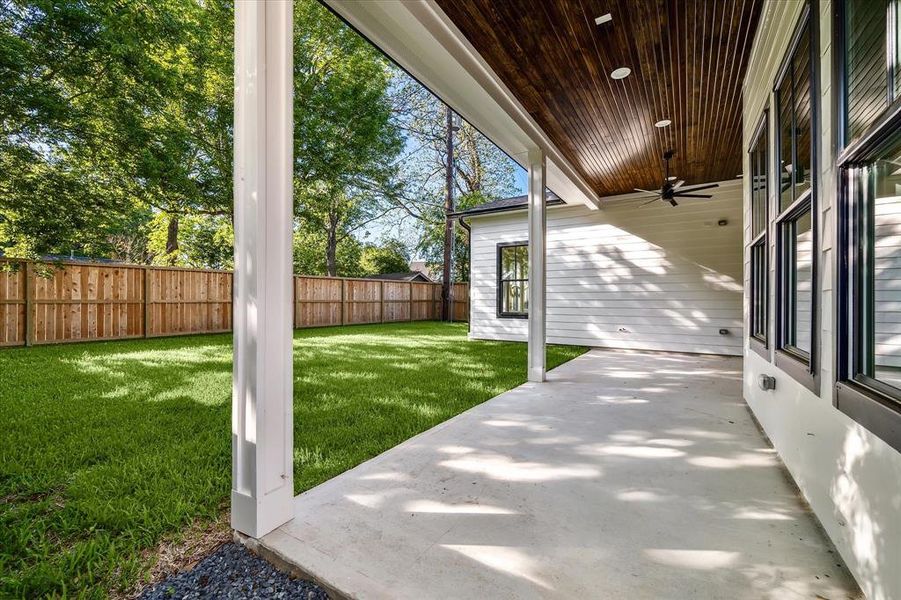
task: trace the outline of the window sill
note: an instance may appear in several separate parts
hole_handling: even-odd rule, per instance
[[[818,396],[820,391],[819,388],[819,375],[810,372],[808,363],[781,349],[776,349],[774,365],[782,370],[796,381]]]
[[[772,362],[771,361],[770,351],[766,343],[758,338],[751,336],[749,339],[749,345],[752,350],[768,361]]]
[[[883,401],[879,399],[879,395],[854,382],[843,381],[835,383],[836,401],[836,407],[842,412],[888,444],[896,450],[901,451],[901,412],[897,409],[888,405]]]
[[[528,319],[528,314],[508,313],[497,313],[497,318],[502,319]]]

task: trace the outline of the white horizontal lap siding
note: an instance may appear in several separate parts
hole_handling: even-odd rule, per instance
[[[875,242],[874,319],[876,367],[901,368],[901,307],[901,196],[887,196],[875,200],[874,212],[876,237]]]
[[[528,328],[526,319],[507,318],[501,319],[497,318],[497,245],[502,243],[525,242],[528,238],[526,211],[518,213],[518,218],[512,219],[489,216],[472,219],[471,249],[470,298],[470,338],[522,341],[527,340]]]
[[[547,272],[547,333],[549,342],[620,348],[741,355],[742,325],[742,224],[741,187],[728,182],[715,191],[711,201],[685,201],[675,208],[660,204],[642,207],[639,200],[614,200],[596,212],[580,206],[552,207],[548,211]],[[472,218],[471,295],[471,337],[482,339],[526,340],[526,320],[497,318],[497,244],[527,239],[527,216],[525,211]],[[724,218],[728,223],[723,227],[716,223]],[[719,329],[729,329],[728,335],[720,335]]]
[[[796,346],[804,351],[811,352],[811,326],[812,304],[813,235],[811,231],[807,231],[797,236],[796,247],[797,279],[796,304],[796,329],[797,333]]]

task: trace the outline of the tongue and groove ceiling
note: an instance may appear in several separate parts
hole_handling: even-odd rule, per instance
[[[689,184],[734,179],[742,170],[742,83],[763,0],[436,0],[441,7],[563,153],[601,196],[628,193],[636,187],[654,189],[662,184],[662,153],[669,148],[676,150],[670,172]],[[632,74],[618,81],[609,74],[621,66],[631,68]],[[612,21],[597,26],[595,18],[610,12]],[[656,121],[671,119],[670,127],[655,128]]]

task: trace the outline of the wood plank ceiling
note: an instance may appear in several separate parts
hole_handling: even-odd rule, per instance
[[[436,0],[441,7],[566,156],[601,196],[630,192],[636,187],[656,190],[662,183],[662,153],[670,147],[677,152],[671,164],[672,173],[689,184],[734,179],[742,170],[741,86],[763,0]],[[621,66],[631,68],[631,75],[619,81],[609,74]],[[594,19],[608,12],[613,21],[597,26]],[[656,121],[671,119],[670,127],[655,128]]]

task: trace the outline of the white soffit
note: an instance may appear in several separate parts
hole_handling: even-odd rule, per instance
[[[432,0],[383,1],[351,0],[322,0],[326,5],[411,74],[526,169],[528,149],[537,146],[545,151],[547,158],[547,186],[568,203],[582,203],[593,209],[599,208],[600,199],[578,172],[561,153],[451,21]]]

